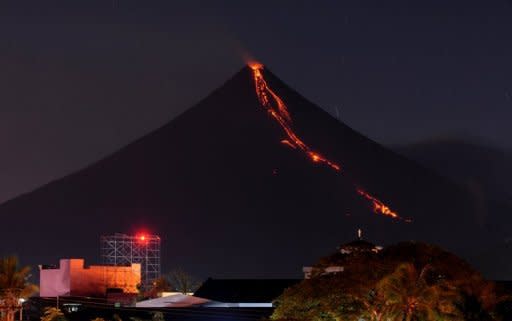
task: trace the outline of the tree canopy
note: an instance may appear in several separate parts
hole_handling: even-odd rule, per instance
[[[455,255],[436,246],[418,242],[403,242],[388,247],[379,252],[364,251],[345,254],[339,253],[323,258],[313,267],[316,272],[311,277],[288,289],[275,301],[276,307],[271,320],[322,321],[336,320],[357,321],[365,320],[372,321],[398,320],[403,321],[428,320],[484,320],[492,317],[492,312],[497,301],[493,283],[486,280],[466,262]],[[342,266],[344,271],[336,273],[319,273],[329,266]],[[479,310],[478,318],[472,318],[471,310]],[[468,303],[473,305],[473,309],[468,309]]]

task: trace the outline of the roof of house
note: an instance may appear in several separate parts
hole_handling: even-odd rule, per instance
[[[357,248],[363,250],[371,250],[377,247],[376,246],[376,245],[372,243],[365,240],[359,239],[358,239],[351,242],[341,245],[340,248],[352,248],[350,249]]]
[[[158,307],[173,308],[197,306],[209,302],[209,300],[189,295],[181,294],[173,294],[173,295],[162,297],[141,301],[136,303],[136,307],[145,307],[149,308]]]
[[[275,299],[287,288],[301,281],[297,279],[216,279],[208,278],[194,294],[195,296],[219,302],[235,303],[239,302],[250,303],[256,303],[271,302]]]

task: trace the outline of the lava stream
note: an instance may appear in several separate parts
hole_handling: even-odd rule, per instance
[[[303,141],[293,130],[291,123],[291,118],[286,105],[283,101],[267,84],[262,74],[263,65],[256,63],[251,63],[249,65],[253,71],[255,85],[257,96],[261,104],[277,122],[287,135],[288,139],[280,141],[284,144],[302,150],[313,162],[322,163],[338,171],[342,170],[340,166],[324,157],[320,154],[314,151],[307,145]],[[271,99],[276,103],[272,104]]]
[[[300,149],[314,162],[325,164],[338,172],[342,171],[340,165],[329,160],[313,150],[293,131],[292,124],[292,120],[287,107],[283,100],[269,87],[264,78],[262,73],[263,65],[259,63],[253,62],[248,65],[252,69],[257,97],[260,103],[282,128],[288,138],[281,140],[281,143],[295,149]],[[366,199],[372,202],[374,212],[395,219],[410,222],[410,219],[404,219],[379,200],[360,188],[356,188],[357,193]],[[270,101],[273,100],[274,104]]]
[[[292,143],[288,140],[284,139],[280,141],[282,142],[281,143],[290,147],[294,149],[298,148]]]
[[[365,191],[359,188],[357,188],[357,193],[373,203],[373,209],[375,213],[380,214],[391,217],[395,219],[402,219],[397,213],[393,211],[387,206],[379,200]],[[405,221],[409,221],[410,220],[404,219]]]

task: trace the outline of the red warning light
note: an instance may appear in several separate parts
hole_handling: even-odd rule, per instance
[[[135,240],[140,243],[144,243],[148,241],[149,239],[148,235],[144,233],[145,234],[141,233],[137,233],[135,236]]]

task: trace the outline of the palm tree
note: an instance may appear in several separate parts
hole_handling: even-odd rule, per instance
[[[3,315],[2,318],[7,321],[13,321],[15,313],[20,310],[21,306],[20,299],[26,299],[38,290],[37,286],[28,282],[27,280],[31,269],[29,266],[19,267],[18,259],[14,256],[0,258],[0,309]]]
[[[427,275],[431,266],[427,265],[418,270],[413,264],[406,263],[398,266],[393,273],[386,276],[377,283],[376,290],[378,296],[382,302],[383,314],[386,316],[382,319],[400,320],[404,321],[419,320],[463,320],[458,312],[456,304],[459,298],[456,289],[443,280],[427,281]]]

